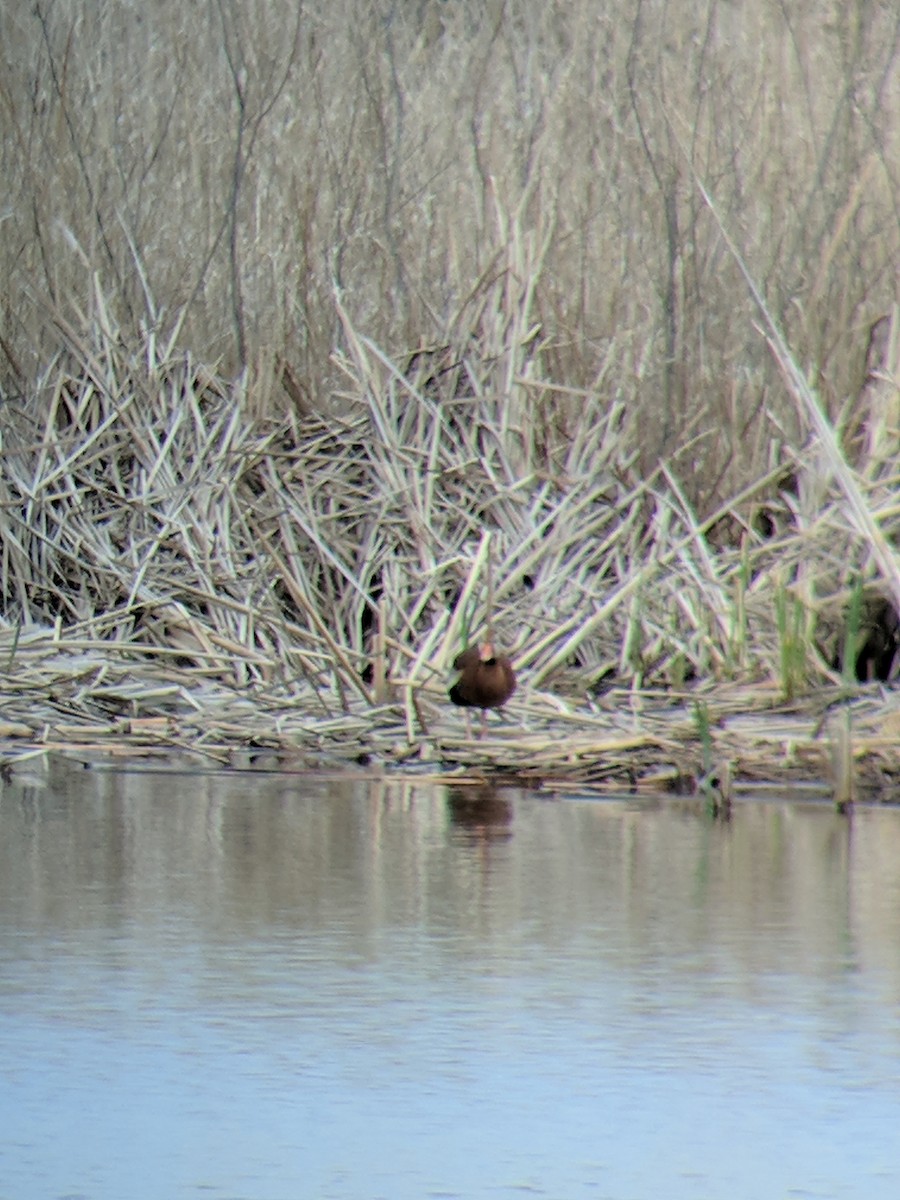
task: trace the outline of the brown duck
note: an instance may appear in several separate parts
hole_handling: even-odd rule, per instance
[[[453,667],[461,673],[459,678],[449,691],[449,697],[453,704],[467,708],[480,708],[482,712],[482,734],[486,726],[486,709],[502,707],[516,689],[516,676],[509,658],[495,653],[493,644],[489,641],[477,646],[469,646],[454,659]]]

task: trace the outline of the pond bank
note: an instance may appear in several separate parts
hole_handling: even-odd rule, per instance
[[[445,681],[436,676],[424,686],[391,688],[389,703],[366,702],[364,687],[351,697],[304,681],[236,687],[199,672],[56,644],[18,654],[5,673],[0,721],[0,758],[7,773],[24,759],[52,751],[154,757],[185,752],[214,767],[240,766],[251,753],[290,769],[319,769],[347,765],[474,776],[511,775],[533,786],[581,786],[692,793],[725,776],[733,783],[814,782],[836,790],[847,785],[873,799],[892,801],[900,772],[900,699],[892,690],[874,685],[852,691],[827,688],[787,702],[773,686],[710,686],[682,692],[611,690],[602,696],[568,697],[523,686],[501,713],[490,714],[486,737],[468,736],[463,715],[446,702]]]

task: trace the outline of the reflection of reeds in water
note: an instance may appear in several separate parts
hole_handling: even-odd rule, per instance
[[[735,805],[729,825],[706,821],[701,801],[538,801],[532,796],[508,793],[513,821],[473,827],[454,822],[445,784],[337,782],[213,774],[196,777],[83,770],[72,762],[60,764],[41,788],[14,781],[0,804],[0,872],[5,909],[0,918],[7,939],[16,928],[32,929],[53,956],[60,939],[83,936],[95,962],[99,931],[136,938],[156,962],[163,928],[168,945],[182,936],[206,948],[232,977],[231,955],[244,941],[256,964],[262,938],[284,959],[285,936],[327,931],[343,941],[356,976],[362,955],[377,958],[384,948],[384,929],[407,930],[416,938],[433,935],[444,951],[457,944],[447,929],[475,932],[472,953],[481,958],[483,936],[504,956],[523,939],[553,951],[575,936],[593,938],[590,952],[603,962],[608,955],[644,975],[662,955],[683,978],[685,958],[672,948],[727,937],[729,987],[782,1004],[781,971],[823,981],[815,992],[823,1004],[833,1003],[828,977],[873,971],[872,986],[895,1006],[900,997],[900,813],[858,805],[851,825],[828,805],[789,800]],[[491,875],[490,895],[473,887],[486,863]],[[248,986],[268,986],[253,969],[243,974]],[[472,920],[484,900],[485,924]],[[303,942],[289,941],[302,958]]]
[[[845,705],[836,716],[831,729],[831,758],[832,782],[835,808],[840,812],[846,812],[853,802],[856,794],[856,782],[853,755],[851,712]]]

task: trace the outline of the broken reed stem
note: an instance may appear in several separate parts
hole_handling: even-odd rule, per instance
[[[387,647],[386,640],[387,618],[386,605],[383,599],[378,605],[377,616],[378,622],[375,643],[373,649],[373,695],[376,704],[381,705],[386,703],[388,698],[387,675]]]
[[[856,785],[852,729],[852,717],[850,707],[845,705],[833,724],[830,742],[833,795],[835,808],[840,813],[846,813],[854,802],[856,795]]]
[[[492,644],[494,640],[493,623],[494,594],[493,587],[493,563],[492,544],[490,532],[486,532],[487,542],[486,573],[486,602],[485,606],[486,640]]]
[[[278,569],[280,578],[289,592],[293,600],[304,613],[323,640],[333,658],[333,677],[343,709],[348,712],[348,703],[344,684],[349,683],[368,703],[370,699],[364,685],[350,664],[343,649],[331,635],[325,623],[297,585],[286,564],[274,548],[260,533],[260,540],[272,562]]]

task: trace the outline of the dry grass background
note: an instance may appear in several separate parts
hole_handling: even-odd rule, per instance
[[[638,0],[606,10],[587,0],[561,6],[465,0],[112,4],[13,0],[0,11],[2,138],[2,480],[0,542],[10,727],[51,738],[68,713],[101,729],[106,714],[168,721],[173,712],[237,740],[341,742],[369,750],[377,726],[393,747],[415,743],[440,720],[445,663],[485,622],[487,562],[493,558],[495,625],[523,674],[512,718],[530,730],[578,712],[593,722],[602,689],[745,683],[767,702],[838,683],[844,613],[860,585],[896,600],[900,214],[900,15],[891,4],[681,6]]]

